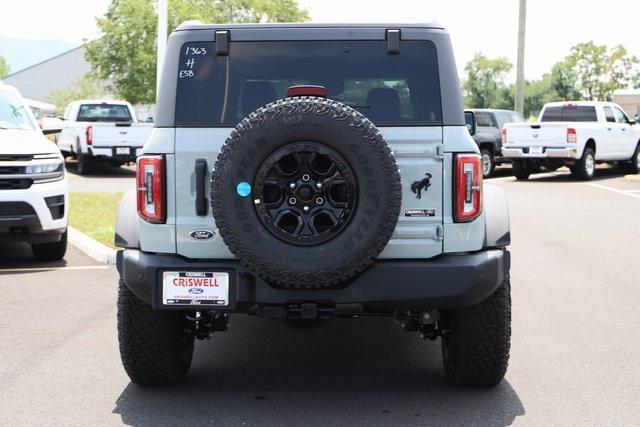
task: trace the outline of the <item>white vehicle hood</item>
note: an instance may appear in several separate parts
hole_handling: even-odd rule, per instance
[[[53,153],[59,155],[60,153],[55,143],[49,140],[38,130],[24,130],[0,129],[0,155],[5,154],[44,154]]]

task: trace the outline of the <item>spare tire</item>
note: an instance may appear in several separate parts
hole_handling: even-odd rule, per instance
[[[367,268],[385,247],[393,233],[399,217],[401,201],[401,185],[399,171],[390,148],[373,123],[354,109],[335,101],[314,97],[297,97],[275,101],[252,113],[238,124],[223,146],[215,164],[211,182],[211,195],[213,216],[224,242],[244,266],[270,283],[284,287],[305,288],[322,288],[335,286],[355,276]]]

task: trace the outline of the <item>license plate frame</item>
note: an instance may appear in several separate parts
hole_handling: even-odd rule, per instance
[[[229,273],[218,271],[182,271],[164,271],[162,274],[162,299],[161,303],[166,306],[204,306],[229,307]]]

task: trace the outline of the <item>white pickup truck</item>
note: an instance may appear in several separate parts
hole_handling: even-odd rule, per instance
[[[129,162],[135,162],[136,158],[151,132],[153,123],[139,123],[132,106],[128,102],[107,100],[81,100],[72,102],[67,106],[63,119],[63,126],[62,131],[57,140],[57,144],[65,157],[70,156],[78,160],[78,174],[85,174],[89,172],[93,163],[97,160],[105,161],[112,166],[117,167]]]
[[[628,118],[620,106],[609,102],[581,101],[579,102],[562,102],[546,103],[541,112],[537,123],[507,123],[502,130],[503,156],[512,161],[514,174],[518,180],[527,179],[532,172],[555,170],[562,166],[568,166],[575,177],[587,180],[594,176],[596,163],[613,162],[627,162],[634,173],[640,172],[640,128]]]

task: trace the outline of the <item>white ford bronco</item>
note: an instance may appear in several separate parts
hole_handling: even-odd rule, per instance
[[[177,382],[188,373],[195,341],[227,329],[230,317],[243,314],[276,319],[305,327],[339,317],[386,316],[431,341],[441,337],[445,372],[452,382],[493,387],[505,376],[510,347],[509,220],[505,196],[498,188],[483,187],[479,151],[465,123],[453,53],[448,33],[438,24],[410,25],[222,25],[183,24],[170,37],[162,73],[156,125],[137,162],[137,190],[125,194],[120,209],[115,239],[119,248],[117,263],[119,273],[118,328],[122,361],[131,380],[142,385]]]

